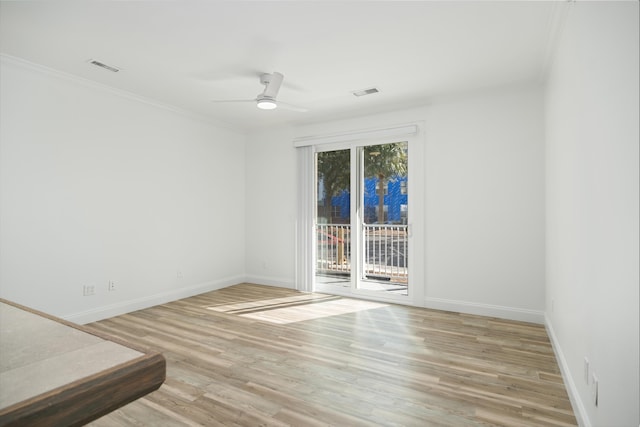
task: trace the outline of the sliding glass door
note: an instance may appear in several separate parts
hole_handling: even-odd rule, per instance
[[[316,211],[315,222],[314,290],[345,295],[358,295],[376,299],[418,304],[419,285],[412,284],[411,260],[416,258],[412,252],[414,245],[410,231],[413,201],[409,190],[413,188],[410,157],[413,153],[409,140],[352,144],[347,146],[316,149],[315,164]]]

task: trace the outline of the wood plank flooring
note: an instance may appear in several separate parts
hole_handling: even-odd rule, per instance
[[[132,426],[453,426],[562,426],[577,425],[545,328],[541,325],[315,294],[303,294],[287,289],[247,284],[242,284],[94,323],[88,327],[164,353],[167,363],[167,380],[160,389],[92,423],[93,427]]]

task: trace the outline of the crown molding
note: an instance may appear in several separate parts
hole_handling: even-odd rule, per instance
[[[111,94],[129,100],[145,104],[149,106],[171,112],[184,117],[238,133],[246,134],[246,131],[228,123],[199,114],[168,104],[124,90],[116,88],[81,77],[26,60],[21,58],[6,54],[0,52],[0,63],[20,67],[56,78],[68,81],[86,87]]]

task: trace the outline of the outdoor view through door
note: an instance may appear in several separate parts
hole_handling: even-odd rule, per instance
[[[357,291],[373,292],[377,291],[387,294],[408,295],[408,143],[403,141],[393,143],[355,147],[349,149],[318,152],[316,156],[316,199],[317,203],[316,228],[315,281],[324,290],[347,288]]]

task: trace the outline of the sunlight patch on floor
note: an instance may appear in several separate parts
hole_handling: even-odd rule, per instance
[[[284,324],[315,319],[351,313],[384,307],[388,305],[374,302],[340,298],[327,301],[314,303],[253,312],[240,315],[243,317],[279,324]]]
[[[323,294],[311,293],[302,293],[286,297],[267,299],[260,299],[240,302],[231,304],[219,305],[207,307],[208,310],[233,314],[244,314],[250,312],[264,310],[269,310],[294,305],[307,304],[311,304],[329,299],[334,299],[338,297]]]

